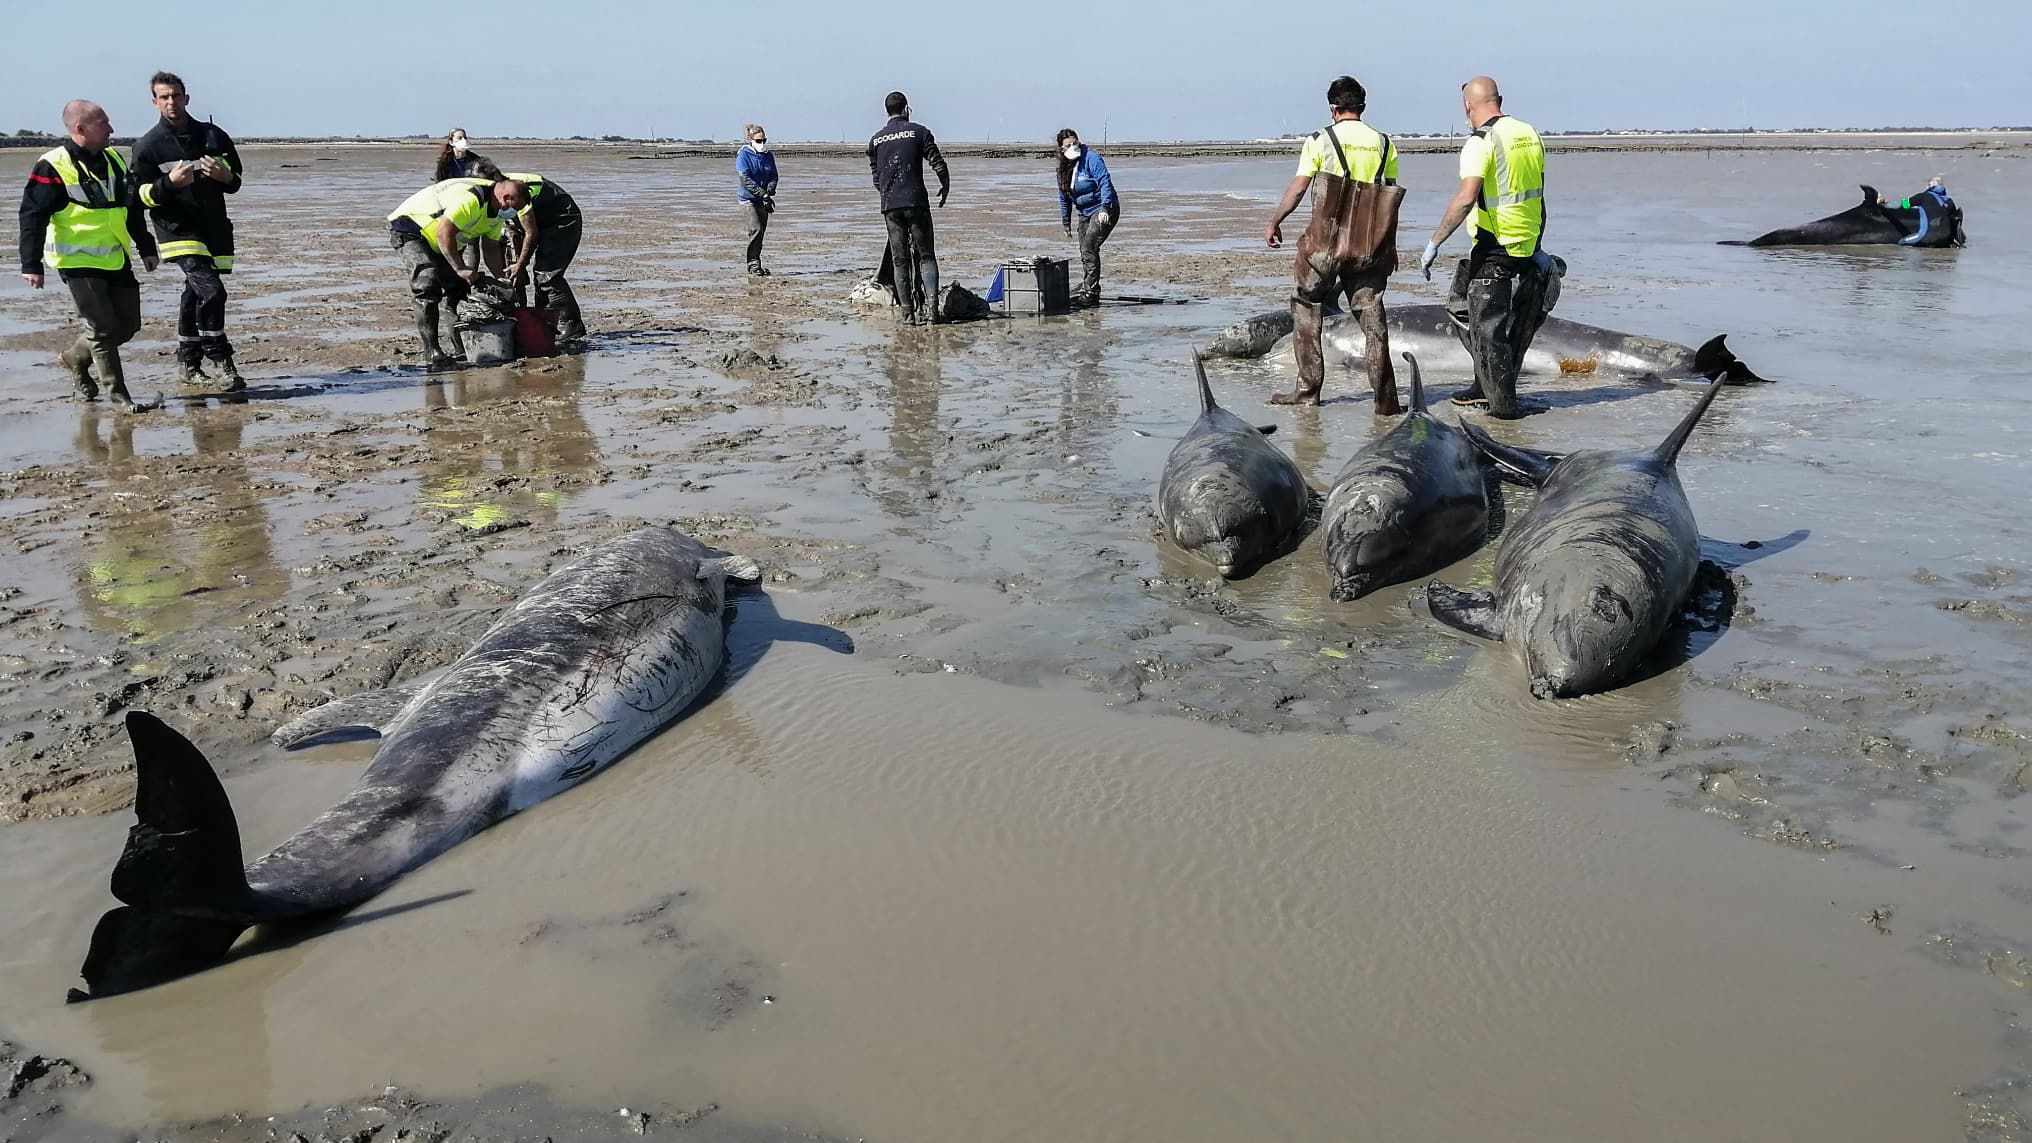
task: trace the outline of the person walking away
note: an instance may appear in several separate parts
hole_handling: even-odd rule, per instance
[[[1337,292],[1344,292],[1349,310],[1364,333],[1366,370],[1377,415],[1401,414],[1389,344],[1383,296],[1389,276],[1395,269],[1395,201],[1401,193],[1393,190],[1373,204],[1373,209],[1387,209],[1387,234],[1374,235],[1376,247],[1355,258],[1342,257],[1341,218],[1328,217],[1334,207],[1369,190],[1341,184],[1371,184],[1395,188],[1398,174],[1397,152],[1390,140],[1361,119],[1366,107],[1366,91],[1355,78],[1343,75],[1333,79],[1326,92],[1332,122],[1305,142],[1295,176],[1283,196],[1264,236],[1269,248],[1282,246],[1281,226],[1322,176],[1336,181],[1315,196],[1312,221],[1299,240],[1294,263],[1293,344],[1299,379],[1293,392],[1272,395],[1272,404],[1320,405],[1325,373],[1322,339],[1323,304]]]
[[[538,309],[553,308],[559,311],[558,337],[562,346],[584,342],[587,332],[578,302],[565,276],[583,236],[583,216],[574,199],[558,184],[534,173],[509,173],[507,179],[525,186],[529,203],[519,211],[524,236],[507,275],[511,288],[519,288],[533,260],[533,303]]]
[[[939,323],[939,283],[930,200],[922,170],[928,162],[940,182],[937,203],[941,209],[947,200],[950,184],[948,167],[930,130],[912,121],[908,98],[894,90],[884,98],[889,120],[871,139],[867,151],[874,185],[879,194],[894,271],[896,294],[907,325]]]
[[[775,208],[774,200],[778,184],[778,169],[763,126],[749,123],[745,130],[747,143],[737,152],[736,167],[739,200],[747,237],[746,257],[747,273],[752,276],[768,276],[769,272],[762,264],[761,253],[770,217]]]
[[[1458,264],[1447,303],[1473,359],[1474,385],[1451,398],[1456,406],[1487,409],[1494,418],[1521,416],[1515,384],[1528,347],[1551,306],[1548,299],[1564,266],[1543,251],[1545,151],[1539,135],[1530,125],[1502,112],[1502,97],[1493,78],[1478,76],[1462,86],[1463,109],[1472,133],[1463,146],[1459,162],[1460,187],[1422,253],[1419,265],[1428,281],[1441,245],[1471,213],[1475,221],[1475,240],[1469,256]]]
[[[138,251],[144,267],[152,273],[157,268],[157,244],[143,224],[133,177],[118,152],[108,146],[114,133],[104,109],[92,102],[74,99],[64,106],[61,117],[69,140],[41,156],[31,170],[20,208],[20,273],[31,289],[42,289],[47,264],[69,288],[85,330],[59,357],[81,401],[97,400],[101,382],[107,386],[109,401],[126,412],[138,409],[127,388],[119,350],[141,328],[139,284],[132,271],[132,252]]]
[[[504,176],[500,168],[484,155],[470,150],[470,141],[463,128],[454,128],[447,137],[437,156],[432,180],[433,184],[454,178],[483,178],[499,182]]]
[[[188,113],[189,97],[185,83],[174,73],[159,71],[150,78],[151,96],[161,118],[133,147],[131,168],[141,203],[145,206],[159,244],[159,256],[183,271],[183,285],[178,314],[178,383],[210,384],[202,363],[210,360],[225,381],[227,394],[245,389],[226,331],[225,314],[228,296],[223,277],[234,268],[234,233],[225,198],[241,189],[244,169],[231,136],[210,122],[198,122]]]
[[[1059,152],[1057,165],[1062,224],[1069,238],[1074,236],[1072,217],[1075,210],[1081,215],[1077,237],[1083,276],[1073,295],[1074,305],[1097,306],[1100,299],[1101,247],[1120,219],[1119,199],[1107,167],[1100,154],[1082,143],[1076,132],[1069,128],[1059,131],[1055,141]]]
[[[465,265],[460,248],[461,239],[477,244],[484,263],[498,271],[501,265],[500,242],[502,212],[518,211],[530,203],[524,184],[512,180],[492,181],[480,178],[456,178],[437,183],[410,196],[388,218],[392,243],[409,269],[416,328],[430,369],[448,368],[465,351],[455,326],[451,330],[452,355],[447,355],[439,345],[440,301],[459,302],[479,273]]]

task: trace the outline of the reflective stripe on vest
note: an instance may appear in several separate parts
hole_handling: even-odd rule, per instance
[[[65,147],[58,147],[41,157],[58,173],[70,202],[50,219],[45,237],[45,264],[57,269],[120,270],[129,263],[128,209],[129,179],[125,164],[116,150],[106,149],[107,176],[103,181],[78,165]]]
[[[1538,135],[1527,123],[1501,116],[1487,123],[1481,132],[1488,143],[1495,183],[1494,190],[1485,183],[1477,205],[1477,226],[1494,235],[1497,241],[1513,256],[1524,257],[1534,254],[1543,228],[1544,150]]]

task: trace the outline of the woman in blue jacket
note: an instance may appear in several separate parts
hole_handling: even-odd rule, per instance
[[[1104,161],[1098,153],[1082,144],[1076,132],[1067,128],[1057,133],[1057,170],[1062,223],[1069,238],[1074,236],[1072,217],[1075,210],[1081,215],[1077,235],[1083,274],[1072,296],[1073,304],[1091,306],[1099,304],[1101,263],[1100,249],[1120,218],[1119,199]]]

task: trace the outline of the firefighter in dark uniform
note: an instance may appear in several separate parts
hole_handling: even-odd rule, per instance
[[[162,119],[134,145],[132,166],[142,204],[148,207],[162,258],[177,265],[185,275],[178,320],[178,381],[185,384],[210,383],[201,363],[209,360],[219,371],[229,393],[245,389],[225,329],[226,290],[222,276],[233,270],[234,238],[225,198],[241,189],[243,168],[232,139],[220,128],[189,116],[186,86],[176,74],[158,71],[150,80],[152,97]]]
[[[923,166],[928,162],[939,179],[938,204],[942,209],[949,192],[949,170],[930,130],[911,121],[908,100],[902,92],[890,92],[884,102],[890,119],[869,143],[868,153],[874,185],[879,192],[894,272],[896,295],[907,324],[939,323],[939,276],[935,250],[930,198],[923,178]]]

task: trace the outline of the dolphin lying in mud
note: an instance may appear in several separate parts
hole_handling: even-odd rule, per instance
[[[1526,353],[1523,372],[1544,375],[1605,371],[1657,384],[1692,384],[1704,389],[1708,380],[1739,384],[1766,382],[1730,353],[1721,334],[1697,348],[1547,316]],[[1450,313],[1440,304],[1416,304],[1390,307],[1388,314],[1391,345],[1417,354],[1424,363],[1449,372],[1470,374],[1474,366]],[[1342,317],[1325,322],[1322,345],[1328,366],[1362,367],[1365,341],[1357,322]],[[1271,359],[1288,364],[1292,357],[1288,339],[1272,347]]]
[[[1861,184],[1862,201],[1845,211],[1798,226],[1774,230],[1750,240],[1725,240],[1718,244],[1758,247],[1804,245],[1881,245],[1892,244],[1931,247],[1963,246],[1967,243],[1962,227],[1962,211],[1937,182],[1898,206],[1882,202],[1876,188]]]
[[[1338,474],[1322,515],[1326,560],[1332,583],[1329,597],[1338,602],[1352,601],[1382,587],[1432,573],[1473,552],[1485,539],[1489,509],[1483,461],[1472,441],[1458,429],[1431,416],[1427,411],[1419,364],[1412,353],[1401,354],[1410,369],[1411,406],[1403,421],[1356,453]]]
[[[378,730],[382,743],[354,790],[292,837],[244,868],[237,823],[223,788],[201,751],[149,713],[130,712],[125,723],[136,755],[136,823],[112,874],[112,893],[123,903],[100,918],[82,972],[92,998],[141,989],[215,965],[249,926],[347,909],[376,895],[401,876],[493,824],[591,777],[687,709],[722,668],[726,581],[759,579],[754,561],[716,551],[668,527],[650,527],[612,540],[553,572],[494,624],[462,658],[425,684],[369,693],[329,703],[277,732],[282,744],[300,744],[342,728]]]
[[[1196,352],[1193,356],[1203,413],[1169,454],[1159,485],[1158,514],[1165,533],[1176,545],[1213,563],[1224,578],[1243,574],[1282,551],[1295,539],[1309,507],[1310,491],[1297,464],[1255,428],[1217,405],[1202,361]]]
[[[1677,455],[1722,386],[1714,384],[1657,448],[1643,451],[1586,450],[1560,457],[1504,446],[1469,424],[1465,430],[1492,460],[1541,488],[1537,500],[1505,535],[1494,564],[1494,591],[1469,593],[1434,582],[1426,591],[1434,618],[1469,635],[1510,643],[1522,656],[1534,697],[1573,697],[1612,689],[1635,669],[1683,609],[1700,562],[1699,531],[1676,472]]]

